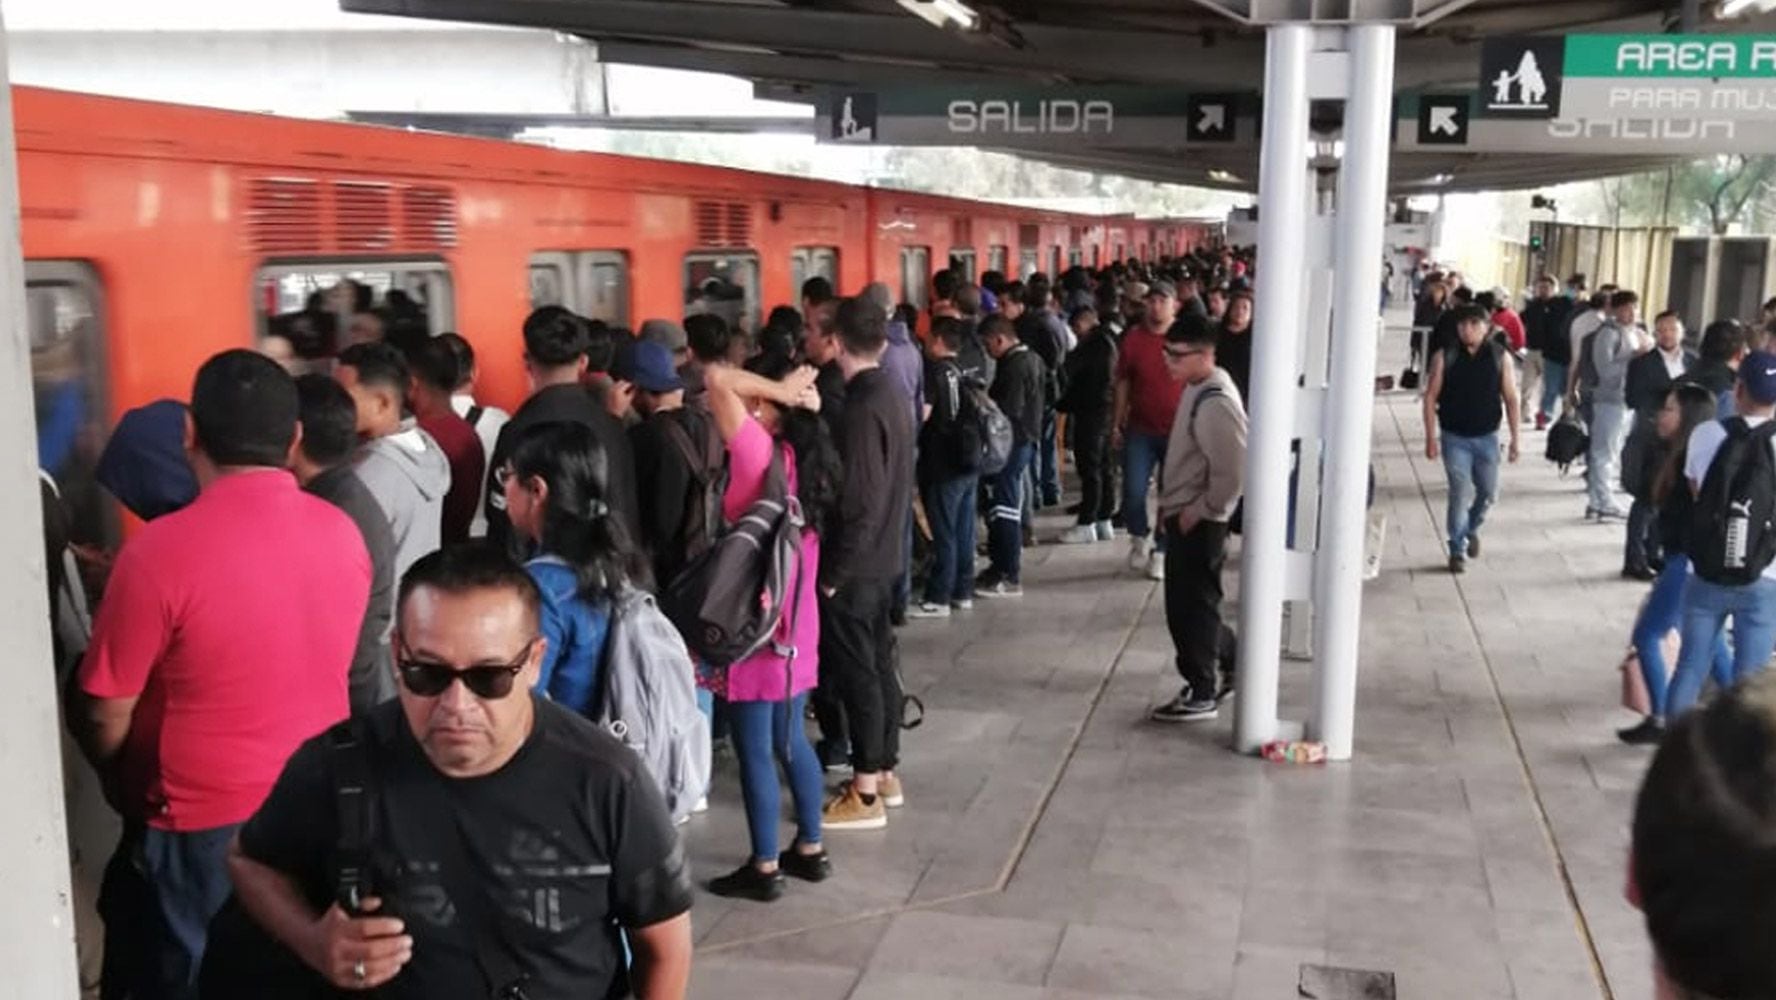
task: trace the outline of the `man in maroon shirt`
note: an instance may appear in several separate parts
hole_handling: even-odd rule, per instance
[[[1166,281],[1155,281],[1147,291],[1144,321],[1125,335],[1116,367],[1114,390],[1113,446],[1124,449],[1124,520],[1131,538],[1130,569],[1160,580],[1164,578],[1163,546],[1151,539],[1147,501],[1150,481],[1163,466],[1167,444],[1182,392],[1182,385],[1170,377],[1165,364],[1165,337],[1177,315],[1178,301],[1175,287]]]
[[[474,427],[453,409],[451,398],[461,376],[456,353],[447,342],[432,338],[414,352],[410,360],[413,376],[409,402],[420,427],[436,440],[450,465],[451,485],[444,498],[440,540],[446,545],[467,541],[480,499],[480,486],[486,475],[485,456],[480,438]]]

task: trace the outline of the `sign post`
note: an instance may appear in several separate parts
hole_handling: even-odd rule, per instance
[[[820,103],[815,134],[826,143],[919,146],[978,145],[1019,149],[1071,151],[1086,148],[1137,150],[1180,150],[1196,144],[1254,143],[1256,136],[1256,98],[1226,93],[1193,93],[1162,88],[1128,87],[1006,87],[964,86],[947,88],[918,87],[869,92],[834,92]]]

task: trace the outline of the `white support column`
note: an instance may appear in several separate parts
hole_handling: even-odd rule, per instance
[[[1385,215],[1396,30],[1392,25],[1364,25],[1348,28],[1351,82],[1344,118],[1344,141],[1335,243],[1338,273],[1334,293],[1332,368],[1327,408],[1327,457],[1322,507],[1323,527],[1316,566],[1316,620],[1318,665],[1310,736],[1326,743],[1329,758],[1346,761],[1352,754],[1359,649],[1368,472],[1371,449],[1380,283]]]
[[[1296,338],[1289,324],[1301,315],[1308,202],[1308,59],[1313,31],[1307,24],[1282,24],[1268,28],[1259,192],[1259,233],[1255,312],[1258,334],[1254,339],[1240,584],[1238,695],[1236,703],[1235,749],[1250,753],[1276,736],[1279,679],[1290,442],[1292,436]]]
[[[78,996],[57,704],[49,621],[32,403],[32,386],[19,223],[20,207],[11,95],[7,72],[4,24],[0,22],[0,331],[0,552],[9,553],[0,566],[0,633],[9,636],[9,661],[13,668],[9,696],[0,700],[0,783],[8,807],[0,812],[0,852],[8,901],[0,910],[0,967],[6,970],[5,996],[24,998],[68,998]]]

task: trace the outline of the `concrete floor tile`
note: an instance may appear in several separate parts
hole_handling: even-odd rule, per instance
[[[1044,1000],[1044,990],[1036,986],[953,977],[900,973],[873,969],[864,975],[850,995],[850,1000],[967,1000]],[[784,997],[796,996],[792,992]]]
[[[917,911],[911,911],[895,917],[867,967],[873,971],[915,973],[1041,986],[1061,941],[1063,925],[1058,923]]]
[[[1224,998],[1232,991],[1234,949],[1198,950],[1193,942],[1175,934],[1069,924],[1047,979],[1048,985],[1093,993],[1119,993],[1168,998]]]
[[[784,997],[794,997],[798,1000],[844,1000],[851,995],[859,974],[854,970],[826,966],[764,961],[721,955],[699,957],[693,972],[689,997],[693,1000],[779,1000]]]

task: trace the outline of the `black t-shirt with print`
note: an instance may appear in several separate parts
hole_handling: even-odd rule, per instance
[[[467,910],[495,916],[533,1000],[582,1000],[629,995],[619,928],[651,925],[689,911],[692,895],[684,853],[660,794],[634,754],[588,722],[549,701],[535,697],[534,731],[513,759],[494,774],[466,780],[439,774],[411,734],[397,700],[353,721],[366,740],[377,800],[373,827],[375,886],[388,912],[403,919],[415,942],[412,961],[378,995],[391,1000],[444,1000],[487,997],[486,981],[463,919],[465,893],[481,893]],[[324,735],[308,741],[292,756],[266,802],[239,834],[246,856],[293,876],[318,910],[331,899],[337,816],[333,778],[334,754]],[[451,858],[461,858],[472,871],[452,870]],[[442,837],[460,837],[460,851],[449,847]]]

